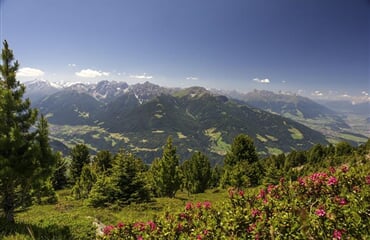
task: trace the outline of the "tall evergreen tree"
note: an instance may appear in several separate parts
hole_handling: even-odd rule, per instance
[[[53,187],[52,188],[51,178],[55,169],[56,160],[56,156],[53,152],[50,146],[49,141],[49,135],[48,124],[46,118],[42,114],[37,124],[36,147],[35,151],[37,159],[43,159],[39,163],[37,168],[35,172],[35,179],[32,184],[33,186],[34,194],[38,203],[41,203],[41,197],[50,194],[55,195]]]
[[[84,144],[77,144],[71,151],[71,164],[70,168],[71,176],[72,183],[75,184],[79,179],[84,165],[90,163],[90,156],[88,147]]]
[[[308,155],[308,162],[311,163],[315,164],[321,162],[321,160],[323,160],[325,156],[325,151],[324,147],[320,144],[316,144],[309,150]]]
[[[234,138],[234,139],[230,149],[227,153],[225,157],[224,164],[224,173],[221,179],[221,187],[231,186],[241,188],[251,185],[255,185],[259,183],[261,176],[262,178],[261,167],[258,162],[258,158],[256,150],[252,138],[244,134],[241,134]]]
[[[53,174],[52,179],[53,188],[56,190],[63,189],[67,184],[67,178],[66,174],[67,170],[67,162],[63,157],[61,152],[57,152],[55,155],[56,160],[56,164],[55,169]]]
[[[164,147],[162,157],[155,162],[151,167],[152,176],[156,176],[153,178],[154,182],[154,187],[158,195],[164,197],[174,197],[176,193],[180,188],[181,184],[181,179],[179,173],[179,157],[177,156],[176,149],[173,145],[172,138],[168,137],[167,141]]]
[[[205,191],[208,187],[210,182],[211,174],[211,169],[209,159],[205,155],[200,152],[195,152],[190,159],[185,161],[182,165],[182,174],[184,178],[184,184],[186,189],[191,193],[200,193]]]
[[[98,173],[102,173],[112,168],[112,154],[107,150],[102,150],[97,153],[93,160],[94,166],[97,172]]]
[[[214,188],[214,187],[218,187],[220,184],[220,180],[222,176],[223,170],[222,166],[216,164],[211,170],[211,176],[209,184],[209,187]]]
[[[352,154],[353,150],[353,148],[349,143],[345,142],[342,141],[342,142],[337,143],[335,146],[335,155],[338,156],[344,156]]]
[[[233,166],[240,162],[245,162],[250,163],[250,164],[258,161],[258,157],[255,146],[254,145],[253,139],[248,136],[244,134],[240,134],[234,138],[230,151],[227,152],[224,163],[229,166]]]
[[[81,174],[79,178],[75,184],[72,190],[72,193],[76,200],[77,199],[82,199],[87,198],[93,186],[97,180],[97,175],[94,170],[90,165],[86,164],[85,164],[82,169]]]
[[[131,153],[121,150],[115,157],[113,161],[112,167],[112,171],[111,180],[113,185],[117,187],[118,191],[115,193],[115,197],[119,203],[119,204],[123,205],[128,204],[132,202],[140,203],[149,200],[149,191],[146,185],[144,174],[148,170],[142,160],[136,157]]]
[[[145,181],[144,175],[147,170],[142,160],[137,158],[132,154],[121,150],[114,158],[112,164],[111,175],[109,176],[105,175],[104,173],[100,175],[97,181],[92,188],[89,196],[88,203],[93,206],[103,206],[115,203],[119,205],[125,205],[133,202],[138,203],[147,201],[150,197],[146,182]]]
[[[47,127],[46,120],[42,118],[38,126],[36,131],[30,131],[31,127],[35,125],[37,118],[37,111],[31,108],[29,99],[24,99],[25,86],[16,80],[16,75],[19,65],[14,59],[13,51],[9,48],[8,43],[4,41],[1,55],[2,61],[0,68],[1,77],[0,78],[0,177],[0,206],[5,214],[6,218],[9,222],[14,222],[14,211],[20,198],[31,191],[32,187],[32,183],[39,181],[39,179],[46,179],[53,162],[49,157],[49,151],[47,137]]]

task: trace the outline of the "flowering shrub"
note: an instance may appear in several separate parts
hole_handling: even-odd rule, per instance
[[[229,200],[219,208],[215,208],[210,202],[187,203],[181,213],[166,213],[163,217],[147,222],[139,222],[105,227],[103,239],[349,239],[367,239],[370,235],[370,185],[369,166],[351,167],[346,165],[336,169],[332,167],[326,171],[299,178],[297,182],[291,182],[281,179],[278,185],[270,185],[260,189],[258,194],[254,195],[235,189],[229,189]]]

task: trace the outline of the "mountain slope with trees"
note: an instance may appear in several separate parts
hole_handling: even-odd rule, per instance
[[[160,147],[168,136],[172,136],[174,143],[178,144],[178,153],[188,159],[194,151],[200,151],[208,154],[213,163],[220,161],[234,137],[240,133],[244,133],[250,136],[255,140],[258,152],[262,155],[285,152],[295,149],[306,149],[317,143],[326,144],[325,136],[305,126],[286,118],[254,108],[220,95],[216,95],[201,87],[195,87],[177,90],[170,90],[148,83],[136,85],[116,96],[109,101],[102,102],[87,92],[80,86],[78,91],[69,89],[51,95],[41,101],[38,105],[42,112],[47,115],[53,131],[51,135],[56,149],[63,150],[54,143],[59,142],[74,144],[80,142],[88,143],[95,149],[105,148],[116,152],[122,147],[134,152],[148,163],[160,154]],[[78,137],[79,130],[66,133],[59,132],[57,126],[62,124],[75,126],[81,130],[80,125],[90,126],[90,130],[83,131]],[[72,134],[79,139],[74,142],[70,141],[75,138],[70,135]],[[121,139],[115,139],[117,134],[121,135]]]
[[[353,128],[353,124],[349,120],[346,114],[342,112],[337,112],[338,108],[334,107],[341,105],[339,101],[333,101],[331,105],[326,106],[318,103],[308,98],[294,94],[282,93],[277,94],[273,92],[264,90],[254,90],[254,91],[244,94],[232,92],[226,94],[231,97],[239,100],[251,106],[286,117],[303,124],[324,134],[331,142],[346,141],[351,142],[351,144],[356,145],[367,141],[366,131],[358,130],[358,127]],[[356,104],[348,108],[356,111],[357,106],[365,106],[365,104]],[[369,113],[369,109],[366,111],[362,111],[363,114],[367,112]]]

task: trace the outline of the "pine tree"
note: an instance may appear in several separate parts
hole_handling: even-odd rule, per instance
[[[88,203],[93,206],[106,206],[111,204],[126,205],[133,202],[138,203],[148,201],[150,198],[149,191],[144,176],[147,170],[143,162],[132,154],[121,150],[114,158],[112,164],[111,175],[109,176],[103,173],[99,176],[97,181],[92,188],[89,196]]]
[[[112,167],[112,171],[111,180],[113,185],[116,186],[119,191],[116,192],[115,197],[119,204],[122,205],[130,204],[132,202],[138,203],[148,201],[149,199],[149,191],[146,185],[144,175],[147,170],[145,165],[142,160],[137,158],[131,153],[121,150],[115,157],[113,161]]]
[[[8,43],[4,41],[1,57],[2,61],[0,68],[1,75],[0,80],[0,179],[0,206],[5,214],[6,218],[9,222],[14,222],[14,211],[18,204],[25,195],[28,195],[32,189],[32,184],[38,181],[47,179],[50,170],[53,166],[53,159],[49,158],[49,150],[47,138],[47,127],[46,120],[42,118],[37,127],[36,131],[31,131],[31,127],[35,125],[37,118],[37,111],[31,108],[29,99],[24,99],[25,86],[16,80],[16,75],[19,65],[14,59],[13,51],[9,49]]]
[[[227,153],[225,157],[224,164],[224,173],[221,179],[221,187],[231,186],[241,188],[251,185],[257,185],[260,181],[262,176],[261,167],[258,162],[258,158],[256,150],[254,144],[253,140],[248,136],[244,134],[241,134],[234,138],[231,148]]]
[[[351,155],[353,152],[353,148],[349,143],[345,142],[342,141],[342,142],[337,143],[335,146],[335,155],[338,156],[342,156]]]
[[[181,184],[181,179],[179,173],[179,159],[176,153],[176,147],[173,146],[172,139],[171,137],[168,137],[167,142],[163,150],[162,158],[157,160],[155,164],[151,168],[151,174],[156,177],[153,178],[154,182],[154,187],[158,195],[164,197],[174,197],[176,193],[180,188]]]
[[[253,139],[248,136],[244,134],[239,134],[238,136],[234,138],[230,151],[227,152],[224,163],[229,166],[233,166],[240,162],[244,162],[253,163],[258,161],[258,157],[254,144]]]
[[[51,179],[54,169],[56,162],[56,157],[51,148],[49,142],[49,135],[48,124],[46,118],[42,114],[37,124],[36,147],[35,151],[38,159],[42,159],[39,164],[37,169],[35,172],[36,177],[35,178],[36,180],[32,183],[34,194],[38,203],[41,203],[41,197],[43,196],[52,195],[53,198],[55,198],[54,190],[52,186]]]
[[[313,146],[308,153],[308,162],[311,163],[315,164],[321,162],[325,157],[325,151],[324,147],[320,144],[317,144]]]
[[[209,159],[203,154],[199,152],[195,152],[190,159],[185,161],[182,165],[182,172],[184,179],[184,184],[186,189],[191,193],[201,193],[205,191],[208,187],[210,182],[211,174],[211,169]]]
[[[71,151],[71,164],[70,168],[71,176],[72,183],[75,184],[79,179],[84,165],[90,163],[90,156],[88,148],[85,144],[77,144]]]
[[[93,186],[97,180],[97,175],[94,170],[90,165],[86,164],[85,164],[82,169],[81,174],[75,185],[72,190],[72,193],[76,200],[77,199],[82,199],[87,198]]]
[[[108,206],[115,202],[116,198],[115,199],[116,194],[119,190],[112,182],[110,177],[103,174],[101,174],[98,178],[96,182],[93,186],[89,194],[89,196],[87,200],[88,205],[96,207],[101,207]]]
[[[107,150],[102,150],[97,153],[93,160],[94,166],[97,172],[100,173],[106,172],[112,168],[112,157],[111,153]]]
[[[55,190],[59,190],[64,188],[67,184],[67,178],[66,174],[67,170],[67,162],[63,157],[61,152],[57,152],[55,155],[56,160],[56,164],[54,172],[52,177],[52,181],[53,187]]]
[[[215,164],[217,165],[213,167],[211,171],[211,176],[209,184],[209,187],[214,188],[220,186],[220,181],[222,176],[223,170],[223,168],[219,165]]]

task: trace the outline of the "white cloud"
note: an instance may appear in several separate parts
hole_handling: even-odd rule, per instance
[[[317,90],[315,91],[310,95],[317,96],[323,96],[323,93],[320,91]]]
[[[186,80],[195,80],[193,81],[200,79],[198,77],[194,77],[190,76],[192,77],[186,77]]]
[[[26,68],[22,68],[17,71],[17,75],[21,77],[39,77],[44,75],[44,72],[42,70],[34,68],[24,67]]]
[[[361,94],[365,96],[368,96],[370,94],[368,92],[364,91],[362,91]]]
[[[269,84],[270,82],[271,81],[267,78],[264,79],[254,78],[253,81],[264,84]]]
[[[284,80],[281,82],[284,84],[287,82]]]
[[[141,75],[132,75],[128,76],[131,78],[140,79],[151,79],[154,77],[150,75],[148,75],[145,73]]]
[[[69,62],[68,67],[76,67],[77,65],[73,63],[70,63]]]
[[[80,77],[87,78],[92,78],[105,76],[109,76],[110,74],[109,72],[105,72],[89,69],[84,69],[79,72],[76,72],[75,74]]]

